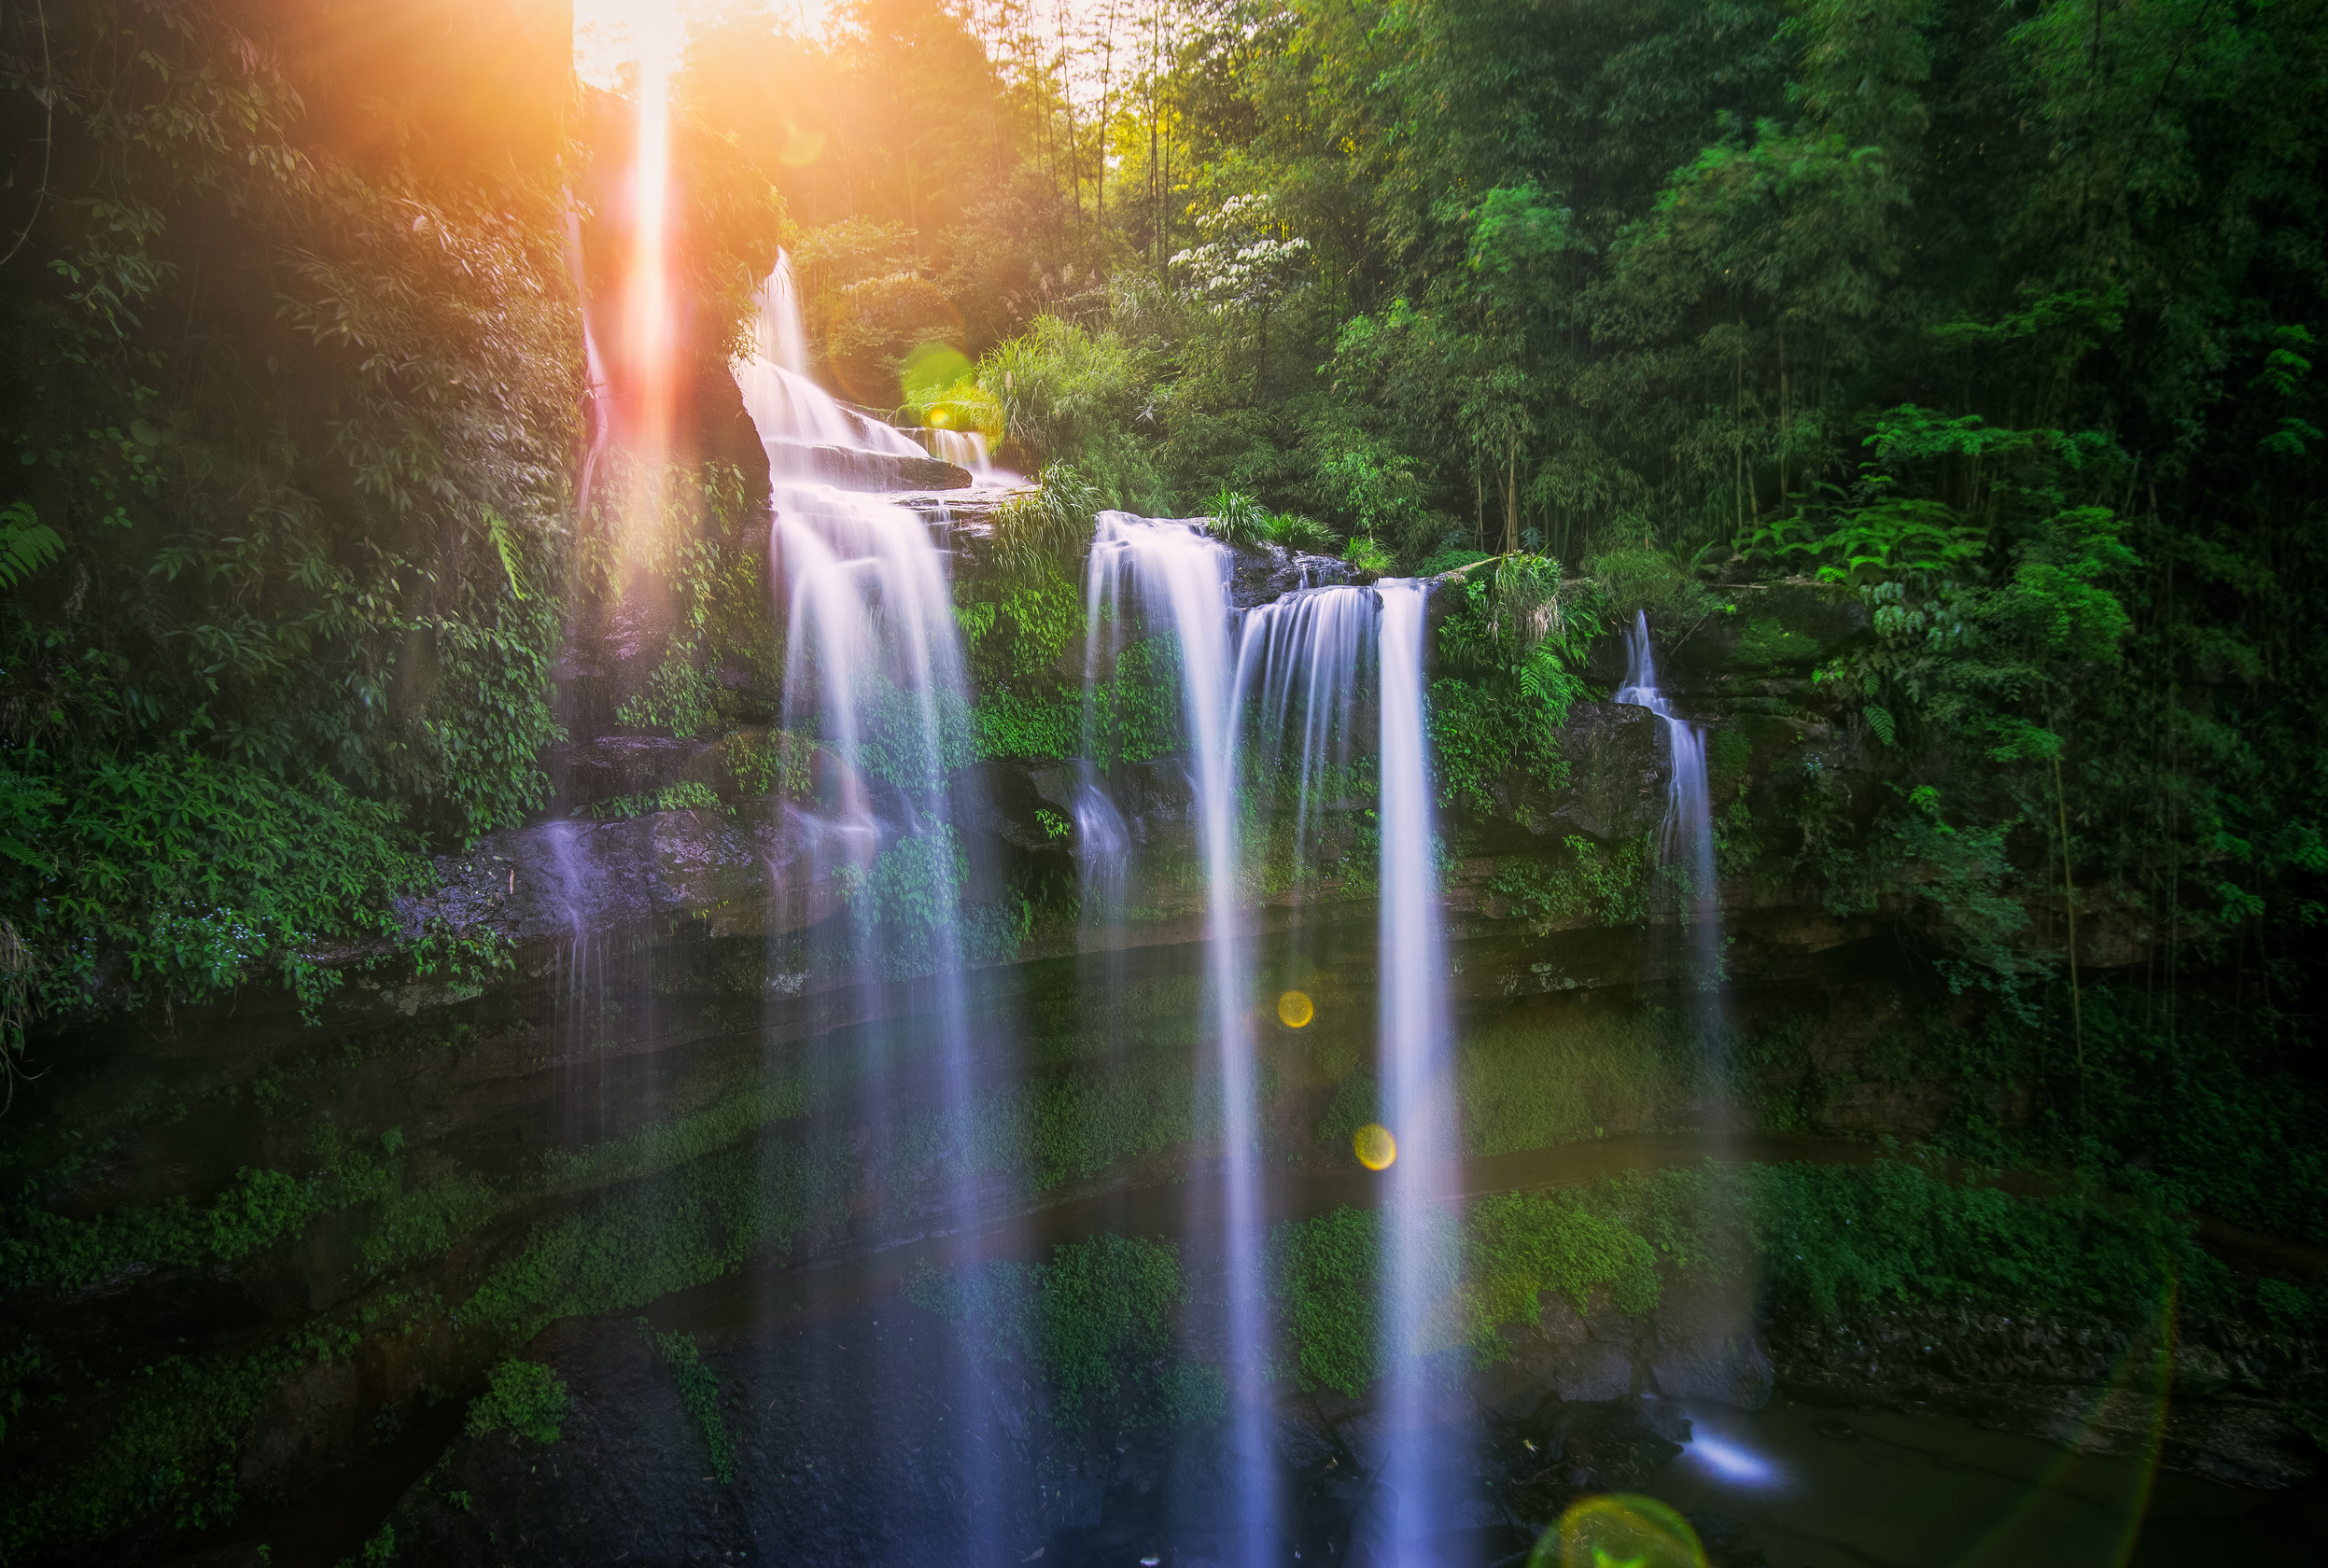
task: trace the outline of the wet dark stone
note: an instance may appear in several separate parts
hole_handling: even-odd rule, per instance
[[[790,473],[806,471],[818,479],[849,490],[877,492],[967,491],[976,483],[968,469],[941,459],[868,451],[857,448],[779,441],[764,443],[778,470]]]

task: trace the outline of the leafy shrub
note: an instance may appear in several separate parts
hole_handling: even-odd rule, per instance
[[[1564,778],[1560,733],[1571,704],[1584,692],[1579,672],[1600,625],[1601,596],[1592,584],[1564,581],[1558,562],[1537,555],[1504,556],[1451,581],[1441,592],[1457,595],[1457,608],[1440,624],[1438,642],[1442,662],[1460,677],[1433,682],[1429,718],[1441,803],[1490,810],[1489,786],[1509,768],[1523,764],[1547,783]]]
[[[773,794],[792,801],[806,800],[812,790],[814,742],[792,732],[778,730],[764,735],[740,732],[729,737],[721,766],[736,791],[750,798]]]
[[[1333,531],[1325,525],[1297,513],[1278,512],[1269,515],[1263,530],[1264,538],[1269,542],[1297,553],[1318,554],[1332,554],[1338,542]]]
[[[471,1403],[465,1427],[471,1437],[504,1430],[540,1444],[554,1444],[561,1438],[561,1424],[571,1407],[566,1385],[544,1365],[507,1358],[489,1370],[487,1391]]]
[[[624,701],[616,710],[616,722],[625,726],[660,731],[679,738],[695,737],[714,728],[718,718],[719,685],[712,672],[696,667],[686,650],[676,650],[650,674],[645,689]]]
[[[1151,365],[1144,351],[1108,329],[1092,331],[1049,315],[1037,317],[1024,333],[1001,344],[978,362],[975,383],[1002,409],[1006,433],[1001,455],[1027,472],[1059,462],[1073,462],[1109,504],[1139,511],[1159,511],[1162,488],[1141,430],[1144,412],[1153,396]]]
[[[619,797],[597,803],[590,807],[589,816],[603,819],[624,819],[651,813],[689,809],[720,809],[722,804],[716,792],[708,786],[696,781],[682,781],[650,791]]]
[[[1485,552],[1442,541],[1441,547],[1424,560],[1417,568],[1417,575],[1425,578],[1444,575],[1493,558]]]
[[[1229,544],[1243,547],[1258,544],[1266,538],[1270,519],[1268,511],[1251,496],[1223,487],[1208,504],[1207,529],[1215,537]]]
[[[1368,535],[1354,535],[1348,542],[1343,553],[1343,560],[1362,574],[1372,576],[1389,575],[1395,570],[1395,562],[1390,552]]]
[[[14,907],[35,995],[51,1012],[215,996],[252,978],[281,976],[311,1005],[340,978],[311,957],[328,944],[354,939],[392,940],[403,934],[387,897],[423,885],[430,874],[394,804],[362,799],[327,774],[287,779],[274,772],[171,747],[82,772],[70,792],[0,766],[0,795],[14,808],[11,837],[25,852],[0,861],[0,901]]]
[[[1726,602],[1721,595],[1699,581],[1686,562],[1673,553],[1641,541],[1613,545],[1589,557],[1584,564],[1585,574],[1600,587],[1608,614],[1628,623],[1636,610],[1646,610],[1654,622],[1688,627]]]

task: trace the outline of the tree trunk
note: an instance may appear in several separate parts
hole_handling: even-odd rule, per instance
[[[1519,508],[1516,480],[1516,442],[1508,452],[1508,465],[1505,489],[1506,521],[1504,551],[1506,554],[1516,553],[1520,549],[1519,529]]]

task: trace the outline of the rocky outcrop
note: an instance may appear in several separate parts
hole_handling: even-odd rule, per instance
[[[970,490],[977,481],[968,469],[936,457],[874,451],[859,447],[814,444],[787,440],[765,442],[775,471],[790,475],[806,475],[847,490],[872,492],[950,492]]]

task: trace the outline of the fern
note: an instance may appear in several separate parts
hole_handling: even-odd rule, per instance
[[[21,499],[0,509],[0,588],[12,587],[63,553],[63,540],[54,529],[39,522],[32,507]]]

